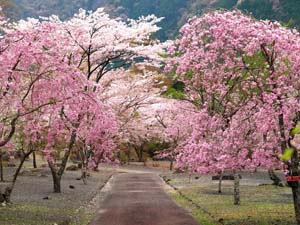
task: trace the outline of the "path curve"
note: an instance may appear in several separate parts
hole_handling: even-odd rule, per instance
[[[115,175],[108,185],[111,185],[111,190],[106,197],[95,219],[89,225],[199,225],[184,209],[180,207],[167,195],[163,189],[163,183],[159,176],[155,174],[141,174],[126,173]]]

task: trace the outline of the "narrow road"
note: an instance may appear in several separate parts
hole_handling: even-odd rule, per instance
[[[111,182],[111,190],[110,192],[104,201],[96,217],[90,225],[199,225],[186,211],[174,203],[168,195],[163,191],[161,178],[154,174],[137,174],[129,173],[127,174],[119,174],[115,176]]]

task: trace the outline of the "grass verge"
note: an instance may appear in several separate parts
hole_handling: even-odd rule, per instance
[[[215,225],[219,224],[230,225],[294,225],[295,223],[291,191],[289,187],[278,187],[270,185],[260,186],[241,186],[241,200],[242,202],[240,206],[233,205],[233,193],[232,186],[227,184],[228,185],[223,185],[223,193],[218,195],[215,184],[203,187],[189,187],[181,188],[180,191],[186,198],[182,197],[178,192],[169,194],[178,204],[191,211],[196,220],[202,225]],[[186,200],[191,198],[192,202]]]

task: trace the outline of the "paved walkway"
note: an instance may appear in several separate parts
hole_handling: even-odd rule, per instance
[[[103,203],[102,206],[93,222],[89,225],[199,225],[185,210],[176,205],[164,191],[162,187],[163,183],[159,177],[155,174],[141,174],[126,173],[115,175],[109,185],[111,185],[111,189]]]

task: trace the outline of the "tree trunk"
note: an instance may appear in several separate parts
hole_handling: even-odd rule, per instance
[[[50,161],[48,161],[48,164],[50,168],[52,175],[53,181],[54,193],[61,193],[61,179],[64,172],[69,158],[77,136],[75,131],[74,131],[71,136],[68,146],[68,150],[65,153],[60,166],[57,170],[55,165]]]
[[[98,161],[100,160],[96,161],[95,160],[95,165],[93,169],[93,171],[98,172],[99,171],[98,167],[100,162]]]
[[[174,162],[173,158],[171,158],[170,163],[170,168],[169,168],[171,172],[173,170],[173,166]]]
[[[53,189],[54,193],[61,193],[61,177],[60,177],[56,168],[55,164],[53,164],[53,162],[48,161],[48,164],[51,171],[53,183]]]
[[[90,156],[86,155],[83,154],[82,166],[81,173],[81,177],[83,181],[84,184],[87,185],[87,178],[88,162],[88,157]],[[97,167],[98,169],[98,164]]]
[[[235,173],[234,176],[234,205],[240,205],[240,177],[238,173]]]
[[[11,194],[13,189],[12,185],[10,185],[6,187],[2,193],[0,189],[0,203],[10,203],[11,201]]]
[[[137,147],[133,148],[135,149],[136,154],[138,158],[138,162],[143,162],[143,152],[142,148]]]
[[[296,224],[299,225],[300,225],[300,209],[299,192],[299,182],[295,182],[295,183],[292,187],[293,198],[295,214],[296,220]]]
[[[223,173],[220,173],[219,176],[218,192],[220,195],[222,192],[222,187]]]
[[[96,158],[95,156],[94,159],[93,158],[95,165],[93,169],[95,171],[99,171],[99,169],[98,168],[100,163],[104,156],[104,152],[100,152],[102,153]]]
[[[143,158],[143,150],[142,147],[139,151],[140,155],[139,153],[139,162],[143,162],[144,161]]]
[[[131,153],[130,155],[131,151],[130,148],[127,152],[127,155],[128,165],[130,165],[131,157]]]
[[[88,147],[90,146],[86,146],[86,142],[85,140],[83,141],[84,145],[83,148],[79,149],[81,164],[81,178],[84,184],[86,185],[87,183],[87,178],[88,162],[90,157],[92,153],[92,150]],[[96,162],[97,167],[98,169],[98,166]]]
[[[119,160],[121,166],[123,163],[121,157],[121,152],[122,151],[118,150],[117,155],[118,160]]]
[[[62,160],[61,165],[58,171],[58,175],[61,177],[64,172],[68,161],[70,156],[77,137],[76,132],[74,131],[71,136],[68,146],[68,150],[66,151]]]
[[[299,181],[293,181],[295,182],[290,182],[288,183],[292,190],[294,207],[296,220],[296,224],[299,225],[300,225],[300,201],[299,197],[300,193],[300,188]],[[290,171],[290,175],[294,176],[298,176],[300,175],[299,166],[299,155],[297,150],[295,148],[291,160]]]
[[[3,182],[4,182],[3,166],[3,161],[2,154],[0,154],[0,181]]]
[[[5,188],[3,192],[2,193],[0,189],[0,203],[10,203],[11,201],[10,202],[12,192],[15,186],[16,181],[25,161],[32,152],[27,152],[29,153],[24,154],[21,159],[20,163],[17,169],[14,174],[12,182]]]
[[[87,168],[85,167],[82,168],[82,173],[81,177],[83,181],[84,184],[87,185]]]
[[[58,176],[53,174],[52,172],[53,182],[54,193],[61,193],[61,177]]]
[[[36,155],[35,150],[33,153],[33,168],[37,168]]]

